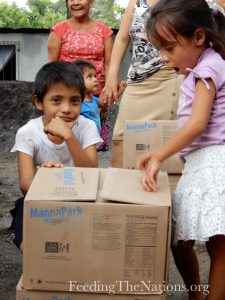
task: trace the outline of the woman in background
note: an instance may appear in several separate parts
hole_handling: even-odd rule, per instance
[[[149,41],[145,29],[145,22],[151,13],[152,7],[158,0],[130,0],[121,22],[120,28],[115,40],[112,53],[110,66],[105,87],[102,92],[101,97],[110,104],[118,99],[119,79],[119,72],[123,58],[130,42],[132,43],[132,58],[127,77],[127,86],[122,97],[116,122],[114,129],[113,136],[112,163],[112,167],[123,167],[123,139],[125,120],[157,120],[176,119],[176,114],[181,76],[178,76],[174,70],[166,67],[163,62],[158,51]]]
[[[72,62],[81,59],[89,60],[93,63],[96,69],[99,88],[94,95],[98,96],[101,92],[105,84],[105,78],[108,72],[112,48],[113,43],[112,40],[112,30],[105,25],[90,18],[90,10],[93,5],[94,0],[68,0],[67,3],[71,16],[68,20],[63,21],[55,25],[51,30],[48,41],[48,61],[62,60]],[[102,125],[101,136],[104,141],[99,150],[108,150],[108,119],[107,112],[105,111],[101,120]]]

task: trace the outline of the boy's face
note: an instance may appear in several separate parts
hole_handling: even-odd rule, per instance
[[[75,87],[68,87],[62,83],[55,83],[51,85],[48,91],[45,95],[42,102],[38,101],[34,95],[34,101],[36,106],[39,110],[43,110],[44,114],[43,119],[44,127],[55,117],[59,117],[66,122],[73,122],[77,119],[80,114],[80,112],[82,101],[79,88]]]
[[[86,93],[89,94],[94,94],[98,89],[98,82],[96,77],[96,73],[95,69],[87,68],[85,68],[83,74],[86,89]]]

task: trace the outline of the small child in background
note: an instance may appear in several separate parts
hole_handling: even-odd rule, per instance
[[[35,105],[38,110],[43,111],[43,116],[31,120],[19,129],[16,135],[16,140],[11,152],[16,152],[18,159],[19,183],[21,192],[25,196],[32,182],[38,167],[62,167],[66,166],[89,167],[97,167],[98,162],[97,157],[96,144],[102,141],[94,123],[80,115],[81,104],[85,94],[85,87],[83,78],[81,72],[71,63],[63,61],[57,61],[45,64],[37,74],[35,80],[35,88],[33,96],[33,100]],[[24,198],[23,196],[16,201],[15,207],[11,212],[13,218],[12,227],[15,231],[14,243],[23,253],[22,242],[23,206]]]
[[[100,135],[101,127],[101,123],[100,118],[99,107],[107,107],[107,104],[100,103],[99,99],[95,96],[94,95],[97,90],[98,90],[99,86],[97,79],[95,65],[94,67],[93,63],[87,60],[78,60],[73,63],[81,72],[83,76],[85,85],[85,95],[81,108],[80,114],[89,119],[90,119],[94,121],[97,127],[99,133]]]
[[[80,114],[89,119],[93,120],[95,123],[97,127],[99,134],[101,130],[101,122],[99,108],[107,108],[108,104],[103,102],[103,100],[101,100],[95,96],[94,97],[95,92],[99,89],[97,78],[95,66],[90,61],[86,60],[78,60],[73,63],[79,70],[80,70],[83,75],[84,80],[86,89],[85,96],[81,107],[81,111]],[[120,97],[124,90],[126,86],[126,82],[125,81],[121,81],[119,87],[118,93],[118,97]]]

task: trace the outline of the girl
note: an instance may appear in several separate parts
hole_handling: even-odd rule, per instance
[[[208,300],[225,300],[225,294],[225,179],[225,60],[225,18],[219,11],[211,10],[204,0],[162,0],[153,8],[151,17],[147,22],[146,28],[151,41],[160,52],[167,66],[173,68],[180,74],[184,73],[185,77],[180,89],[180,96],[178,112],[179,130],[171,139],[156,151],[147,153],[139,158],[137,162],[137,167],[146,172],[142,179],[142,184],[146,191],[157,191],[156,182],[161,163],[176,152],[180,151],[180,156],[185,162],[184,172],[178,184],[173,201],[173,235],[174,239],[172,249],[175,261],[189,292],[189,299],[203,299],[203,295],[199,288],[200,282],[198,263],[193,247],[195,240],[205,241],[208,252],[211,260],[209,278],[209,289]]]
[[[68,9],[71,15],[71,18],[57,24],[52,28],[48,41],[48,61],[63,60],[72,62],[79,59],[84,59],[89,60],[95,65],[99,87],[95,94],[98,96],[103,88],[105,83],[105,78],[107,74],[109,66],[112,48],[112,40],[111,36],[113,31],[104,24],[91,19],[89,15],[90,10],[93,5],[94,0],[67,0]],[[103,120],[101,118],[102,128],[101,135],[104,141],[104,143],[101,150],[108,150],[108,117],[106,113],[102,111]]]

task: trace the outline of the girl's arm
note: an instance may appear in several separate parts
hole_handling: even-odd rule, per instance
[[[29,155],[18,151],[17,153],[18,159],[18,163],[19,179],[19,183],[20,189],[24,196],[27,192],[32,182],[35,175],[35,170],[36,172],[33,162],[33,158]]]
[[[61,47],[61,41],[54,32],[51,32],[48,39],[48,62],[57,61],[60,55]]]
[[[207,126],[211,112],[215,96],[215,86],[212,80],[210,79],[207,80],[210,86],[210,90],[207,89],[204,82],[200,79],[196,79],[195,97],[193,102],[192,111],[189,121],[182,126],[173,137],[160,147],[156,151],[147,153],[140,157],[137,162],[137,168],[145,171],[146,175],[142,179],[142,184],[144,188],[148,191],[156,191],[156,183],[157,175],[159,171],[161,163],[168,158],[178,152],[192,143],[196,138],[200,136]]]
[[[123,18],[122,18],[119,31],[116,36],[113,47],[112,52],[109,69],[106,81],[105,87],[102,92],[101,97],[103,98],[104,102],[108,102],[110,105],[115,99],[116,101],[118,97],[117,93],[119,72],[122,61],[128,46],[130,42],[129,32],[129,28],[131,24],[132,20],[132,16],[134,5],[135,7],[136,0],[130,0],[124,14]]]

